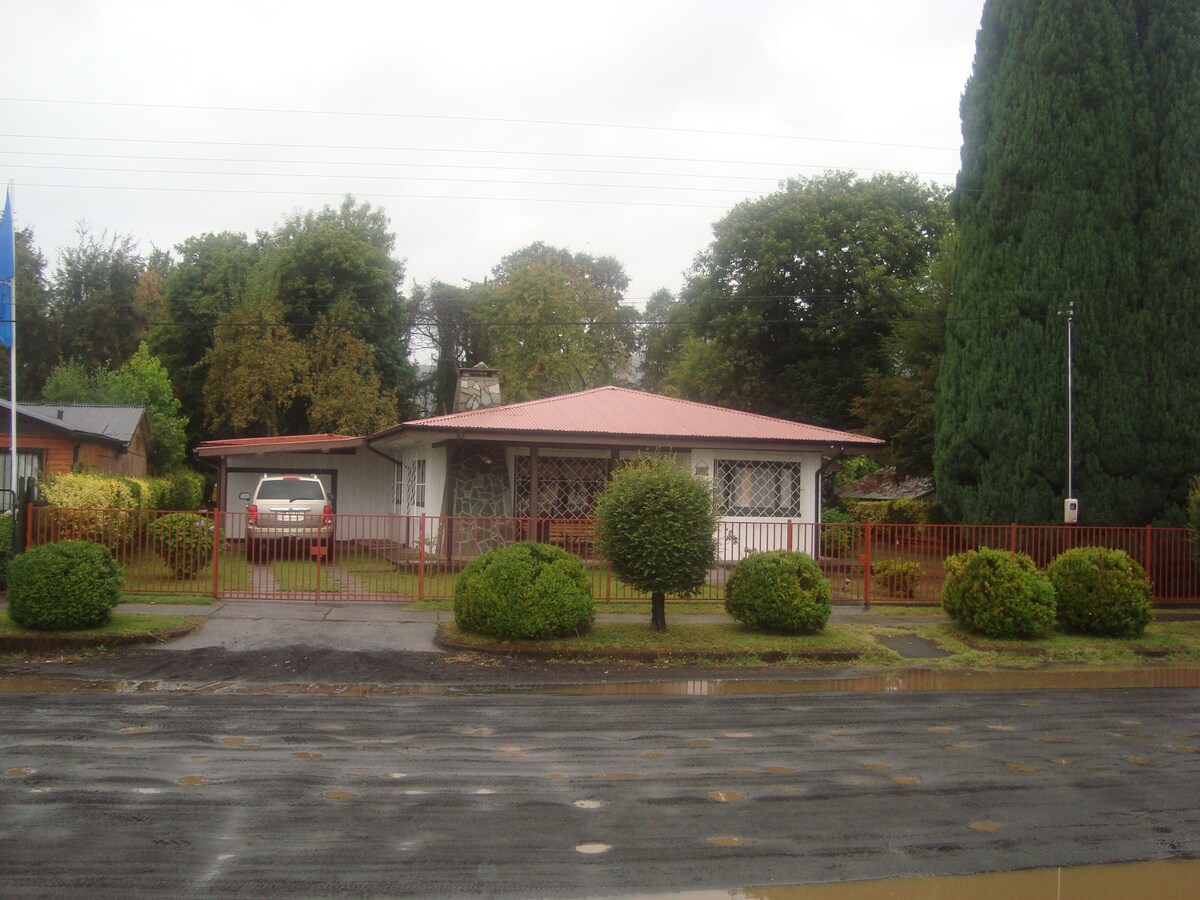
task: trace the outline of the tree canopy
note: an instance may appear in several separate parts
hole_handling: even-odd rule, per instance
[[[504,258],[493,270],[493,279],[470,287],[468,302],[472,334],[481,337],[473,346],[489,364],[503,369],[505,401],[530,399],[616,383],[630,376],[631,357],[638,344],[635,310],[620,305],[629,280],[620,263],[612,257],[596,257],[535,243]],[[482,360],[461,360],[468,364]]]
[[[81,362],[62,363],[55,367],[42,389],[42,396],[47,402],[118,404],[145,406],[151,444],[149,462],[157,473],[171,472],[183,466],[186,450],[185,419],[181,414],[181,405],[175,394],[166,369],[150,352],[146,342],[142,342],[128,362],[117,368],[98,367],[90,370]]]
[[[1142,525],[1157,518],[1179,519],[1189,475],[1200,468],[1200,371],[1192,343],[1180,337],[1196,333],[1200,266],[1200,121],[1200,8],[1185,0],[1049,4],[1018,0],[988,0],[978,37],[974,70],[962,99],[963,161],[953,200],[961,232],[957,269],[947,314],[946,349],[937,385],[935,471],[940,494],[951,516],[967,521],[1049,522],[1059,518],[1068,483],[1066,325],[1068,315],[1074,322],[1074,487],[1085,523]]]
[[[866,181],[846,172],[833,172],[811,179],[790,179],[777,193],[741,204],[714,226],[715,241],[696,260],[682,295],[676,322],[688,321],[688,329],[668,329],[671,362],[657,379],[659,386],[687,398],[844,429],[861,424],[850,408],[854,397],[862,393],[867,372],[883,367],[885,338],[910,284],[922,277],[950,221],[945,189],[908,176],[878,175]]]

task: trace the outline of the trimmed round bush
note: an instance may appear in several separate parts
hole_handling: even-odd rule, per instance
[[[215,525],[212,519],[192,513],[181,512],[168,514],[155,519],[149,528],[155,550],[176,579],[189,579],[208,565],[213,555]]]
[[[455,622],[460,629],[505,640],[540,639],[582,634],[590,630],[594,616],[594,601],[589,580],[580,559],[560,548],[542,543],[522,542],[489,551],[468,564],[456,578],[454,596]]]
[[[62,631],[92,628],[106,623],[119,600],[123,581],[120,567],[107,547],[83,541],[66,541],[32,548],[10,561],[8,575],[8,612],[13,621],[26,628],[45,631]]]
[[[1046,575],[1038,570],[1032,559],[1025,554],[982,548],[952,557],[945,562],[946,576],[943,587],[943,608],[967,629],[990,637],[1003,638],[1033,637],[1049,629],[1054,622],[1056,606],[1054,589]]]
[[[832,611],[832,596],[829,581],[823,577],[817,563],[807,554],[794,551],[771,551],[749,554],[734,567],[727,582],[725,607],[730,616],[751,628],[763,631],[790,634],[815,634],[823,629]]]
[[[1066,630],[1087,634],[1115,637],[1133,637],[1141,635],[1151,620],[1151,583],[1142,566],[1124,551],[1097,547],[1081,547],[1066,551],[1049,564],[1047,573],[1056,593],[1058,622]]]

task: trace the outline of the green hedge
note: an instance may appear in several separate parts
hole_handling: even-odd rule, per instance
[[[15,524],[15,518],[11,515],[2,515],[0,519],[0,587],[7,585],[7,576],[8,566],[13,555],[13,543]]]
[[[454,620],[460,629],[506,640],[554,638],[585,633],[590,630],[594,616],[594,601],[589,580],[580,559],[560,548],[541,543],[521,542],[492,550],[470,562],[456,578],[454,593]]]
[[[179,470],[167,476],[148,478],[134,478],[97,473],[67,473],[44,477],[41,486],[41,493],[48,505],[61,508],[123,510],[133,509],[194,511],[200,508],[203,501],[204,476],[189,470]]]
[[[193,513],[179,512],[161,516],[152,523],[149,530],[154,542],[155,550],[176,579],[188,579],[206,567],[212,559],[214,546],[214,522],[210,519]],[[215,541],[220,542],[222,536],[218,534]]]
[[[1082,547],[1069,550],[1059,556],[1048,566],[1047,573],[1056,593],[1058,622],[1066,630],[1081,633],[1117,637],[1133,637],[1141,635],[1152,619],[1151,602],[1152,590],[1150,581],[1141,565],[1123,551],[1097,547]]]
[[[822,575],[818,564],[807,554],[794,551],[771,551],[749,554],[734,567],[727,582],[725,607],[730,616],[751,628],[770,632],[790,634],[814,634],[824,629],[832,610],[832,595],[829,582]]]
[[[1037,636],[1051,627],[1055,619],[1055,591],[1046,575],[1039,570],[1028,555],[983,548],[947,558],[946,577],[943,587],[943,608],[968,629],[990,637],[1005,638],[1020,638]]]
[[[872,563],[871,570],[873,583],[889,596],[911,599],[915,596],[923,571],[919,562],[894,559],[886,559]]]
[[[107,547],[81,541],[66,541],[32,548],[14,558],[8,567],[8,612],[13,621],[27,628],[45,631],[61,631],[94,628],[107,622],[120,597],[122,586],[122,570]]]

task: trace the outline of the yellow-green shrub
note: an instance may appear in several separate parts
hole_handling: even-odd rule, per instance
[[[90,473],[66,473],[47,477],[43,480],[41,493],[49,505],[62,508],[77,509],[136,509],[139,505],[140,485],[136,490],[132,480]]]

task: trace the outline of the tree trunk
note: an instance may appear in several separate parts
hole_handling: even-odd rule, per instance
[[[663,632],[667,630],[665,615],[665,592],[657,591],[652,594],[651,602],[652,608],[652,619],[651,624],[652,630]]]

